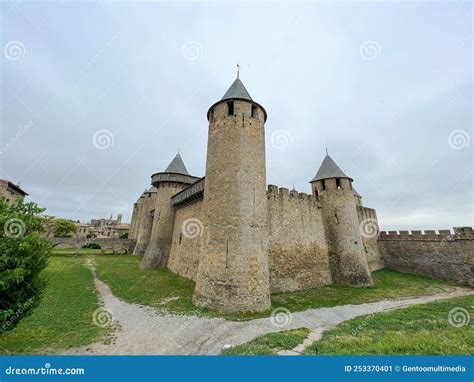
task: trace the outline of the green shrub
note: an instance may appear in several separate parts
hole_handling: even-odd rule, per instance
[[[4,199],[0,197],[0,321],[1,329],[5,330],[13,327],[26,310],[30,308],[42,291],[43,283],[39,273],[46,267],[51,250],[51,243],[38,235],[44,231],[46,220],[42,214],[44,209],[38,207],[36,203],[31,202],[25,203],[21,200],[9,206]]]
[[[57,219],[53,221],[53,228],[54,236],[57,237],[72,237],[72,236],[76,231],[76,225],[72,222],[68,220],[64,219]]]

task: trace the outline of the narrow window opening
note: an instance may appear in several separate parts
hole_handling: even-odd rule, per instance
[[[338,189],[342,189],[341,185],[341,181],[340,178],[336,178],[336,188]]]
[[[335,220],[336,224],[339,224],[339,219],[338,218],[337,211],[334,216],[335,216]]]
[[[229,116],[234,115],[234,102],[227,102],[228,110],[228,114]]]
[[[257,107],[253,105],[251,111],[251,117],[254,118],[257,116]]]
[[[322,190],[326,190],[325,182],[326,181],[322,180]]]
[[[315,196],[318,197],[319,195],[318,191],[315,187]]]
[[[179,238],[179,244],[181,244],[182,240],[182,233],[180,233]]]

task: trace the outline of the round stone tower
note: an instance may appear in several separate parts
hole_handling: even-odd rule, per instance
[[[138,222],[138,227],[136,232],[137,242],[134,250],[133,255],[138,255],[140,256],[144,254],[150,238],[153,219],[153,206],[155,202],[156,193],[156,189],[153,185],[149,189],[144,192],[141,198],[139,211]]]
[[[323,218],[329,249],[329,254],[332,277],[335,284],[358,286],[368,286],[373,284],[372,278],[364,251],[361,234],[359,228],[359,222],[352,183],[353,179],[346,175],[337,165],[327,153],[316,175],[311,181],[313,195],[321,201]]]
[[[133,205],[132,217],[131,218],[130,228],[128,236],[129,239],[136,239],[136,229],[139,212],[140,206],[141,196]]]
[[[157,191],[154,207],[153,220],[150,239],[140,266],[143,268],[157,268],[166,267],[170,251],[173,231],[174,219],[174,208],[171,203],[172,196],[201,178],[190,176],[179,153],[178,153],[169,165],[164,172],[160,172],[152,175],[152,183]]]
[[[267,241],[268,237],[267,224],[267,207],[265,157],[265,138],[264,125],[267,115],[263,107],[253,100],[238,77],[221,100],[212,105],[207,114],[209,122],[208,143],[203,207],[204,219],[203,245],[197,275],[193,301],[196,305],[224,311],[261,311],[270,308],[269,278]]]

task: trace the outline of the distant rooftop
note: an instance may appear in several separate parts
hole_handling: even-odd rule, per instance
[[[19,185],[16,185],[10,181],[3,179],[0,178],[0,184],[3,184],[8,187],[12,189],[18,193],[24,195],[22,196],[26,196],[29,194],[22,189],[21,189]]]

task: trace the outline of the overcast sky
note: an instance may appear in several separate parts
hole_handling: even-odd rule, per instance
[[[150,174],[164,170],[179,149],[190,174],[204,177],[207,139],[207,109],[222,96],[236,77],[236,63],[241,64],[241,78],[253,99],[265,107],[268,113],[266,128],[267,183],[310,193],[310,181],[323,159],[326,146],[335,162],[351,177],[366,206],[376,208],[382,229],[440,229],[473,224],[472,59],[472,12],[470,3],[351,3],[271,3],[257,2],[233,3],[111,2],[99,4],[66,2],[1,3],[1,176],[21,185],[50,215],[87,221],[121,212],[129,222],[132,205],[150,182]]]

